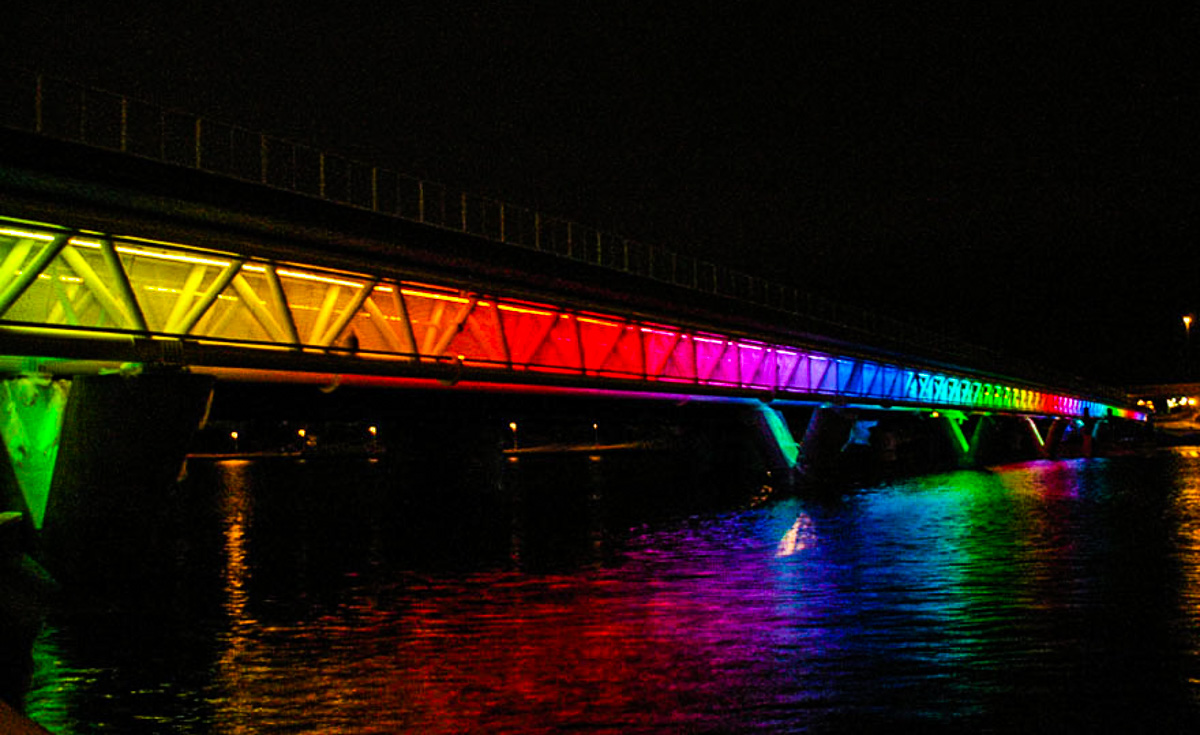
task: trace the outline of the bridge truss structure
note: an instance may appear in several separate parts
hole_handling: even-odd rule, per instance
[[[193,370],[261,370],[283,380],[317,370],[406,380],[532,388],[551,386],[580,392],[597,391],[761,399],[769,401],[1021,413],[1047,416],[1144,418],[1140,413],[1085,396],[1063,394],[1012,381],[788,344],[496,294],[466,291],[452,286],[273,260],[199,247],[0,218],[0,338],[11,346],[0,350],[18,360],[32,356],[75,360],[164,362]]]

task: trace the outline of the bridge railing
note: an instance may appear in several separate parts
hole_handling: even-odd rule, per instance
[[[7,102],[0,111],[0,125],[243,180],[356,208],[469,234],[499,243],[522,247],[786,312],[817,333],[838,333],[849,338],[863,337],[901,349],[916,350],[929,357],[966,364],[1003,365],[1014,374],[1045,375],[1047,370],[994,351],[968,344],[931,329],[825,299],[791,285],[769,281],[752,274],[489,197],[459,192],[442,185],[287,139],[28,71],[1,69],[0,94]],[[1054,376],[1057,384],[1079,383],[1093,393],[1102,389],[1067,376]]]

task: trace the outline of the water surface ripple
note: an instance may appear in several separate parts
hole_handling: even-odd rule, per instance
[[[486,508],[407,497],[403,479],[379,465],[218,462],[192,470],[195,504],[179,533],[172,584],[134,605],[97,605],[54,613],[38,643],[36,685],[27,698],[29,714],[57,733],[882,732],[902,727],[931,732],[1185,732],[1200,711],[1200,461],[1188,449],[1149,458],[1039,462],[898,481],[823,499],[784,499],[732,510],[646,509],[621,495],[624,478],[593,469],[576,476],[552,468],[511,470],[506,495],[486,498]]]

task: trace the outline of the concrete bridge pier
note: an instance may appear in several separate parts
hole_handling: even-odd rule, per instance
[[[1049,425],[1045,430],[1041,445],[1041,453],[1044,458],[1053,459],[1057,458],[1061,449],[1062,443],[1070,424],[1071,420],[1063,418],[1056,418],[1051,421]]]
[[[946,438],[956,465],[963,468],[973,466],[973,459],[974,455],[970,441],[965,437],[963,425],[967,418],[960,412],[943,412],[934,418]]]
[[[1048,454],[1046,446],[1046,433],[1040,428],[1033,417],[1025,416],[1015,419],[1011,419],[1019,422],[1018,426],[1020,431],[1026,438],[1029,446],[1032,447],[1033,454],[1037,457],[1046,458]]]
[[[49,376],[33,373],[0,380],[0,432],[6,451],[0,452],[0,510],[22,513],[23,536],[27,545],[32,542],[34,530],[41,528],[58,450],[63,415],[70,387],[69,380],[52,380]]]
[[[57,457],[42,519],[40,550],[50,571],[66,583],[111,580],[136,571],[148,554],[162,553],[170,538],[167,512],[172,485],[182,472],[190,438],[206,419],[213,389],[212,378],[176,372],[155,374],[75,376],[62,415]]]
[[[1032,418],[1023,416],[987,414],[981,416],[979,425],[976,430],[979,436],[971,440],[977,464],[982,466],[1033,459],[1044,456],[1043,433]]]
[[[763,403],[750,408],[745,417],[747,422],[755,429],[760,437],[768,473],[772,480],[789,489],[794,487],[800,455],[800,444],[796,441],[784,412]]]
[[[935,420],[939,422],[948,441],[954,460],[958,467],[966,469],[980,466],[991,451],[995,427],[990,416],[979,414],[970,417],[959,411],[941,412]]]
[[[813,410],[799,446],[798,464],[803,474],[812,479],[819,479],[837,469],[842,451],[849,441],[857,419],[856,412],[840,407],[820,407]]]
[[[1103,456],[1105,447],[1112,432],[1112,425],[1107,419],[1099,418],[1088,418],[1084,420],[1084,425],[1081,429],[1082,445],[1081,453],[1083,457],[1090,458],[1098,456]]]

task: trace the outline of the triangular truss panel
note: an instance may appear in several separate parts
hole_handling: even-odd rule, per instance
[[[742,361],[742,345],[732,339],[710,344],[711,350],[709,354],[710,362],[706,367],[705,378],[710,384],[739,386],[743,384]]]
[[[781,386],[786,391],[803,394],[807,394],[812,392],[810,379],[813,356],[807,353],[795,353],[794,360],[791,353],[783,353],[781,367],[781,376],[780,380]]]
[[[503,327],[503,314],[504,306],[494,301],[476,301],[473,309],[468,313],[463,327],[451,343],[450,348],[454,351],[455,356],[471,364],[512,367],[512,359],[505,329]]]
[[[417,358],[416,343],[406,298],[398,284],[377,285],[363,301],[362,310],[355,320],[355,333],[360,349],[366,354],[374,357],[383,356],[405,359],[411,361]],[[312,332],[312,315],[315,309],[307,303],[296,310],[310,313],[304,321],[305,325]]]
[[[883,370],[882,366],[872,363],[862,363],[860,369],[861,391],[861,395],[874,398],[886,397],[882,390],[882,380]]]
[[[370,342],[370,330],[365,329],[359,311],[365,296],[362,292],[371,285],[364,279],[353,278],[340,274],[330,274],[294,267],[246,264],[228,287],[238,299],[243,312],[254,312],[249,319],[272,341],[319,347],[350,347],[353,341]],[[216,335],[237,338],[234,334],[220,330]]]
[[[850,375],[850,364],[846,361],[835,358],[827,358],[825,362],[826,365],[818,385],[818,390],[823,393],[837,395],[843,394]]]
[[[215,300],[204,311],[201,317],[187,333],[232,341],[257,341],[298,346],[299,340],[293,315],[298,309],[289,309],[284,286],[278,282],[279,274],[267,266],[246,264],[232,273],[235,264],[220,269],[213,277],[214,285],[229,280]],[[191,309],[204,308],[205,298],[202,294]],[[181,331],[189,326],[186,320],[181,326]]]
[[[7,320],[71,327],[140,331],[148,328],[121,261],[122,256],[111,241],[84,239],[65,232],[53,234],[5,230],[0,230],[0,309]]]
[[[498,306],[498,320],[494,321],[496,331],[502,332],[508,349],[507,358],[515,369],[533,369],[543,371],[580,373],[584,371],[585,357],[581,354],[580,325],[574,316],[565,312],[516,303],[503,303]]]
[[[813,393],[831,393],[829,386],[831,383],[830,376],[836,376],[836,362],[825,355],[811,355],[807,362],[807,378],[806,387]]]
[[[575,318],[578,327],[584,359],[584,367],[589,374],[619,377],[640,376],[642,372],[642,351],[637,327],[626,322],[621,322],[589,315],[580,315]]]
[[[785,392],[789,391],[796,372],[801,362],[801,353],[787,349],[776,348],[774,351],[775,369],[776,376],[775,385],[777,389]]]
[[[539,341],[527,363],[530,368],[535,369],[583,373],[583,360],[575,321],[569,314],[554,314],[549,319],[549,329],[545,333],[545,338]]]
[[[150,330],[154,332],[188,334],[203,315],[203,308],[196,305],[198,301],[211,292],[214,299],[219,298],[223,289],[218,283],[227,272],[240,267],[233,259],[216,255],[180,253],[149,245],[123,246],[116,248]]]
[[[451,359],[464,361],[471,360],[487,360],[488,356],[480,342],[468,329],[472,316],[479,307],[477,297],[471,296],[465,302],[451,309],[442,310],[440,321],[433,333],[438,334],[437,339],[422,345],[421,349],[423,357],[441,360]]]
[[[843,368],[839,374],[840,384],[840,389],[843,394],[851,396],[859,396],[863,395],[863,376],[860,361],[843,361]]]
[[[664,381],[673,382],[691,383],[697,381],[695,342],[694,338],[686,334],[680,334],[659,374],[659,378]]]
[[[740,347],[740,374],[742,384],[749,387],[762,388],[774,388],[776,384],[775,351],[765,345],[742,343]]]
[[[438,359],[460,355],[451,344],[465,326],[466,321],[477,301],[474,297],[458,292],[442,291],[424,287],[418,288],[403,287],[402,295],[417,354],[426,359]],[[403,329],[403,323],[396,324]],[[474,354],[470,357],[479,357]]]
[[[640,330],[643,349],[646,377],[656,380],[661,378],[674,350],[678,347],[683,335],[680,331],[667,329],[657,326],[651,327],[641,327]]]
[[[551,310],[531,308],[520,305],[505,304],[500,310],[501,322],[510,347],[514,366],[529,365],[540,354],[543,361],[554,351],[544,349],[547,342],[553,339],[552,334],[559,330],[559,313]]]
[[[701,383],[708,384],[720,373],[721,362],[728,344],[726,340],[708,335],[698,336],[693,339],[694,346],[696,373],[698,379]]]

